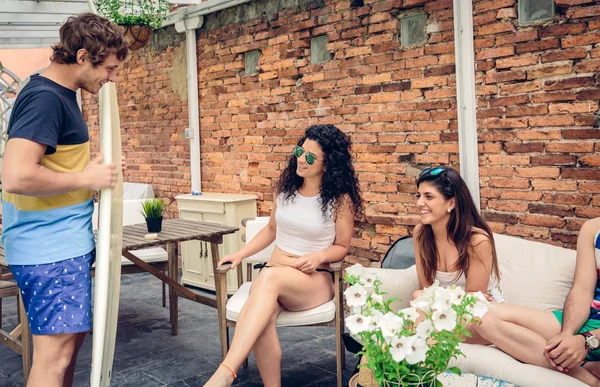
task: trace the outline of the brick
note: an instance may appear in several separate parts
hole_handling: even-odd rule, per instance
[[[524,55],[520,56],[514,56],[509,58],[497,59],[496,62],[496,68],[499,69],[512,68],[517,67],[528,66],[533,65],[538,63],[539,59],[538,55]]]
[[[530,184],[528,179],[518,179],[512,178],[508,179],[496,178],[490,178],[488,182],[488,186],[494,188],[509,188],[526,189],[530,188]]]
[[[547,107],[550,114],[562,114],[585,113],[590,113],[594,112],[598,110],[598,103],[594,102],[585,102],[581,103],[563,103],[551,104]]]
[[[551,216],[531,215],[524,214],[519,216],[519,220],[521,224],[529,225],[534,226],[552,228],[563,228],[566,222],[562,219]]]
[[[503,213],[487,211],[483,213],[484,220],[489,221],[502,223],[515,224],[518,222],[518,216],[515,214],[507,213]]]
[[[588,166],[596,167],[600,167],[600,156],[596,155],[588,155],[586,156],[580,157],[578,160],[580,164]]]
[[[554,115],[546,115],[548,116],[537,117],[533,117],[529,118],[529,122],[530,126],[535,127],[563,126],[574,125],[574,119],[572,116]]]
[[[500,119],[494,119],[488,120],[487,124],[488,128],[499,129],[507,129],[524,128],[528,127],[527,119],[515,118],[502,118]]]
[[[491,165],[530,165],[530,156],[526,156],[524,155],[520,156],[490,155],[488,158],[488,163]]]
[[[540,51],[545,51],[550,49],[559,48],[559,43],[558,39],[554,38],[549,38],[541,41],[526,43],[521,43],[516,46],[516,53],[520,54],[533,52]]]
[[[497,11],[496,18],[499,19],[515,19],[517,16],[516,10],[513,8],[504,8]]]
[[[566,13],[567,19],[586,18],[587,17],[600,16],[600,5],[595,6],[569,8]]]
[[[589,204],[590,200],[588,196],[583,196],[579,194],[552,193],[545,193],[543,196],[543,202],[548,203],[557,204],[578,205],[580,206]]]
[[[540,38],[555,36],[576,35],[586,30],[586,26],[585,23],[578,23],[576,24],[570,24],[552,25],[540,29],[539,34]]]
[[[589,218],[593,218],[600,217],[600,208],[580,207],[575,209],[575,215],[579,217]]]
[[[539,115],[543,115],[548,114],[548,107],[545,105],[527,105],[523,106],[506,107],[506,117],[518,117]]]
[[[498,0],[496,1],[484,1],[474,4],[473,13],[476,14],[487,12],[489,11],[507,7],[511,7],[515,4],[515,0]]]
[[[496,200],[488,200],[488,208],[493,209],[498,211],[513,212],[523,212],[527,211],[528,204],[523,202],[518,201]]]
[[[600,32],[591,32],[593,33],[583,34],[575,36],[561,37],[561,44],[562,48],[567,48],[579,46],[584,46],[594,44],[600,42]]]
[[[480,176],[484,177],[487,176],[493,176],[512,177],[514,174],[514,168],[510,167],[489,167],[487,166],[483,167],[483,165],[480,169]]]
[[[506,234],[513,235],[522,237],[543,238],[545,239],[549,237],[550,233],[549,230],[541,229],[535,227],[516,225],[510,225],[506,227]]]
[[[531,166],[547,166],[570,165],[576,165],[577,159],[575,155],[541,155],[537,156],[533,155],[531,158]]]
[[[521,70],[517,70],[515,71],[504,71],[500,72],[490,73],[486,76],[486,83],[507,82],[507,81],[522,80],[526,79],[526,75],[525,71]]]
[[[391,81],[391,74],[389,73],[385,73],[383,74],[368,75],[363,77],[362,78],[362,83],[367,85],[380,83],[389,82]]]
[[[600,129],[567,129],[563,131],[563,135],[562,135],[564,139],[596,139],[600,138]]]
[[[535,79],[543,77],[549,77],[566,74],[570,74],[572,71],[572,64],[565,64],[563,65],[550,66],[546,65],[545,67],[531,69],[527,71],[527,79]]]
[[[550,143],[546,144],[546,151],[554,153],[592,153],[594,150],[594,143],[590,142],[561,142],[559,143]]]
[[[482,60],[503,57],[510,56],[514,54],[515,50],[513,46],[509,46],[507,47],[503,47],[487,49],[484,49],[476,53],[476,60]]]
[[[595,183],[581,182],[578,187],[579,187],[579,192],[580,194],[593,193],[600,193],[600,183]]]
[[[538,213],[547,215],[551,215],[563,217],[572,217],[574,214],[574,209],[571,207],[555,205],[544,204],[530,203],[528,206],[528,211],[531,213]]]
[[[531,95],[531,102],[536,103],[541,103],[557,101],[572,101],[577,99],[577,95],[575,91],[559,91],[555,92],[549,92],[535,93]]]
[[[600,99],[600,90],[585,90],[577,93],[576,98],[578,100],[596,100]]]
[[[510,200],[538,201],[542,198],[542,193],[533,191],[508,190],[502,190],[500,198]]]
[[[480,36],[483,35],[487,35],[498,34],[506,32],[514,32],[515,28],[511,22],[495,22],[497,23],[492,23],[479,26],[476,30],[476,35]]]
[[[555,178],[559,177],[561,172],[559,168],[531,167],[533,168],[516,168],[516,172],[518,177],[535,178]]]
[[[496,41],[496,45],[501,46],[511,44],[528,41],[537,40],[538,36],[537,30],[529,30],[531,31],[515,32],[514,34],[497,36]]]
[[[516,105],[529,103],[529,95],[517,95],[519,96],[498,97],[494,97],[490,99],[490,107],[497,107],[512,106]]]
[[[585,60],[580,62],[575,65],[575,71],[578,73],[585,73],[596,72],[600,71],[600,59],[594,59],[590,60]]]
[[[415,79],[411,81],[412,83],[412,87],[415,88],[427,88],[437,86],[443,86],[447,85],[448,81],[448,78],[444,76],[439,76],[437,77],[431,77],[419,79]]]
[[[600,180],[600,170],[596,169],[584,168],[563,168],[562,170],[561,177],[564,179],[587,180]]]
[[[577,181],[569,181],[559,180],[555,181],[549,180],[537,179],[531,181],[532,187],[533,185],[534,190],[545,191],[577,191]]]
[[[524,93],[530,93],[534,91],[542,90],[543,84],[541,80],[535,80],[537,81],[525,82],[521,83],[500,85],[500,95],[506,95]]]
[[[588,53],[585,48],[571,48],[569,49],[565,49],[554,51],[549,51],[542,54],[541,61],[543,63],[568,60],[577,59],[581,59],[586,58]]]

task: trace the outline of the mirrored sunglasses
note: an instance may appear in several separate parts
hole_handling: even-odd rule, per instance
[[[427,174],[434,176],[436,176],[442,172],[445,171],[445,168],[438,167],[436,168],[428,168],[424,170],[420,173],[419,177],[423,176]]]
[[[316,157],[313,153],[309,152],[305,152],[305,150],[301,147],[300,146],[296,146],[293,151],[293,155],[294,154],[296,158],[300,158],[303,154],[305,154],[305,158],[308,165],[312,165],[316,162]]]

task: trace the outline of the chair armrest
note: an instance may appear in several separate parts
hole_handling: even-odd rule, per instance
[[[219,274],[225,274],[231,270],[231,263],[226,263],[222,265],[218,267],[217,266],[216,272]]]
[[[331,262],[330,265],[329,271],[334,272],[342,272],[343,260],[339,260],[341,261]]]

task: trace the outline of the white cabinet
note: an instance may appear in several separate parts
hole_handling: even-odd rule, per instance
[[[176,197],[180,218],[215,223],[239,228],[238,232],[223,236],[223,242],[219,247],[219,254],[220,258],[237,251],[245,244],[242,239],[246,229],[242,226],[242,219],[257,217],[256,202],[257,197],[253,195],[210,193],[204,193],[200,195],[185,194]],[[188,285],[215,291],[213,268],[210,243],[195,241],[181,243],[182,267],[182,283]],[[236,271],[232,271],[227,275],[228,292],[233,293],[238,289]],[[241,265],[246,279],[246,266],[245,262]]]

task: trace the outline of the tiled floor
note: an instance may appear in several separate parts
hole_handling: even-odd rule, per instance
[[[216,310],[203,305],[180,299],[179,335],[171,336],[168,318],[168,309],[161,306],[161,282],[146,273],[122,276],[120,316],[113,373],[112,386],[150,387],[157,386],[182,387],[189,386],[202,386],[215,369],[221,360]],[[335,331],[333,327],[317,327],[313,328],[282,328],[278,330],[283,348],[282,374],[282,385],[303,387],[335,386]],[[0,345],[0,387],[23,386],[21,358],[5,346]],[[86,341],[79,355],[75,378],[75,386],[88,386],[91,357],[91,335]],[[240,369],[234,386],[263,386],[252,355],[247,369]],[[3,313],[3,325],[11,327],[16,323],[14,300],[4,300]],[[347,385],[356,361],[351,354],[347,353],[343,384]]]

